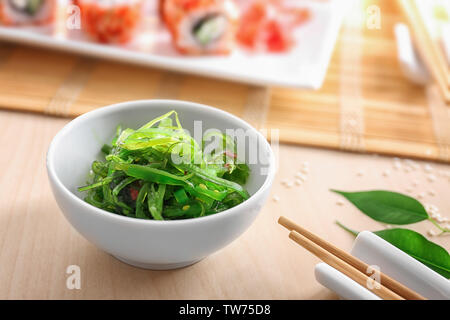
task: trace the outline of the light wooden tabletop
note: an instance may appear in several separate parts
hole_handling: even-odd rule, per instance
[[[286,215],[308,229],[346,250],[351,249],[352,237],[334,224],[336,219],[357,230],[377,230],[385,227],[361,214],[349,204],[337,205],[338,197],[328,189],[359,190],[380,188],[405,192],[410,187],[414,196],[424,193],[423,202],[437,205],[443,215],[450,216],[449,179],[450,165],[431,164],[437,181],[428,182],[423,162],[415,162],[422,167],[409,172],[394,169],[392,158],[282,145],[279,149],[280,166],[270,199],[255,222],[245,234],[226,248],[190,267],[172,271],[147,271],[128,266],[96,248],[73,230],[58,208],[49,187],[45,165],[46,150],[53,136],[69,120],[19,112],[0,111],[0,144],[2,148],[0,184],[0,298],[17,299],[87,299],[91,298],[108,299],[295,299],[333,299],[337,296],[316,282],[313,272],[317,259],[288,239],[288,233],[275,222],[280,215]],[[78,265],[81,269],[81,290],[69,290],[66,286],[66,270],[69,265]],[[309,164],[309,173],[303,185],[289,188],[282,185],[281,180],[293,181],[293,176],[306,160]],[[449,250],[450,237],[433,237],[432,239]],[[412,228],[425,234],[432,226],[427,222],[423,222]],[[277,202],[271,198],[275,195],[281,199]],[[416,179],[418,186],[412,186]]]

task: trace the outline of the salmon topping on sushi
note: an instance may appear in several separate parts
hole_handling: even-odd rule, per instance
[[[310,14],[309,9],[292,6],[288,6],[285,1],[259,0],[255,0],[248,5],[243,11],[240,24],[237,33],[237,40],[239,44],[248,49],[255,51],[278,53],[288,51],[294,46],[295,42],[293,35],[295,28],[309,20]]]
[[[142,5],[143,1],[139,0],[106,0],[102,1],[90,0],[77,0],[76,3],[80,8],[83,28],[92,39],[98,42],[103,43],[124,44],[132,40],[135,33],[140,23],[142,16]]]

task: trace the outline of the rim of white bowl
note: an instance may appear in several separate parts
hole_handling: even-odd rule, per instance
[[[161,226],[167,226],[177,224],[202,223],[214,219],[219,219],[225,216],[229,216],[237,214],[242,207],[248,205],[249,201],[255,200],[256,196],[262,193],[272,185],[275,173],[275,159],[272,148],[267,140],[258,130],[248,123],[240,118],[223,110],[210,106],[194,102],[182,100],[160,99],[133,100],[105,106],[86,113],[79,116],[68,123],[54,136],[49,146],[46,157],[46,164],[49,177],[53,180],[57,187],[69,198],[83,207],[94,212],[108,219],[116,219],[123,222],[142,225],[149,224],[157,224]],[[222,116],[230,118],[237,123],[239,127],[252,129],[266,146],[269,153],[269,161],[268,172],[265,180],[261,187],[248,199],[236,206],[218,213],[206,216],[194,218],[175,220],[165,220],[141,219],[119,215],[96,207],[88,203],[81,199],[68,189],[61,181],[56,173],[54,166],[54,161],[55,147],[71,129],[79,123],[93,117],[100,117],[104,114],[113,112],[127,108],[138,107],[144,108],[163,103],[174,105],[175,110],[177,105],[182,107],[188,105],[193,108],[202,109],[201,112],[217,113]]]

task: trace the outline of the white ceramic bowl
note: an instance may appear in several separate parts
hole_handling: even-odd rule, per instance
[[[274,155],[268,142],[258,131],[242,120],[226,112],[207,106],[189,102],[165,100],[144,100],[117,104],[102,108],[85,114],[70,122],[54,137],[47,154],[47,167],[50,183],[57,202],[64,215],[73,227],[88,240],[101,249],[129,264],[143,268],[156,269],[173,269],[193,264],[227,245],[241,235],[253,222],[268,197],[275,173]],[[259,157],[256,164],[249,164],[251,171],[246,187],[251,195],[250,199],[231,209],[205,217],[184,220],[166,221],[143,220],[117,215],[92,206],[82,200],[83,195],[77,192],[77,187],[85,184],[92,161],[101,155],[100,149],[103,144],[110,142],[119,123],[124,127],[137,128],[154,118],[170,110],[177,110],[183,127],[193,133],[194,121],[203,120],[203,130],[213,128],[222,130],[231,129],[244,129],[256,141],[259,149]],[[247,142],[245,154],[249,154],[249,147]]]

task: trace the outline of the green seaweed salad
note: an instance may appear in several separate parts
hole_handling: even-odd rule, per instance
[[[194,218],[214,214],[238,205],[250,197],[244,186],[249,175],[249,167],[244,163],[239,163],[235,141],[231,137],[214,130],[203,136],[202,147],[182,128],[176,111],[172,111],[149,122],[137,130],[117,128],[117,132],[110,145],[104,145],[101,149],[105,156],[103,161],[96,160],[92,164],[88,185],[77,189],[81,192],[86,192],[85,201],[94,206],[117,214],[140,219],[169,220]],[[214,148],[212,152],[204,153],[206,142],[217,138],[219,148]]]

